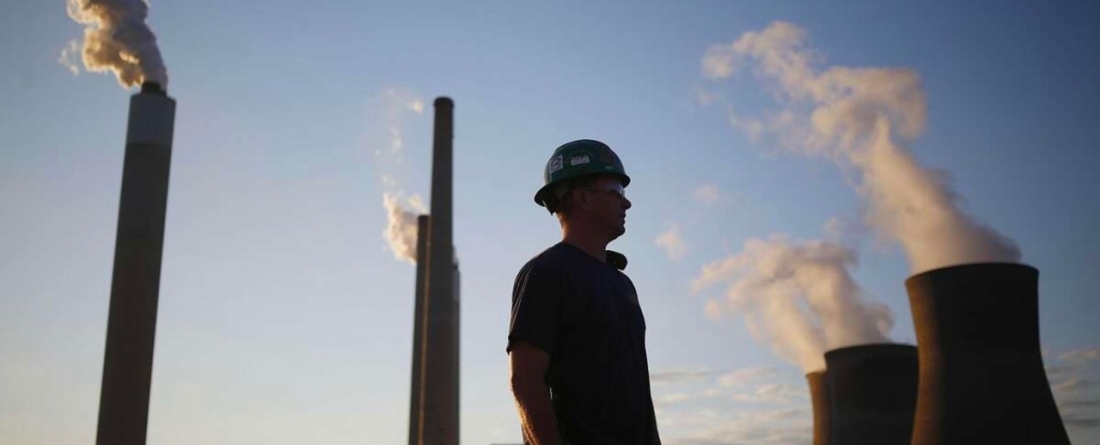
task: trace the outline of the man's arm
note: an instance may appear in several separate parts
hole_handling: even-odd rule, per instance
[[[510,385],[515,398],[521,421],[523,434],[530,445],[561,445],[562,441],[558,428],[558,424],[551,401],[549,389],[544,379],[549,365],[550,357],[548,353],[527,343],[519,343],[509,352],[510,372]]]

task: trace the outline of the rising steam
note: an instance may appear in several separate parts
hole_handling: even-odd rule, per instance
[[[857,258],[854,252],[839,244],[828,241],[795,241],[783,236],[773,236],[768,239],[750,239],[739,254],[704,266],[700,275],[693,283],[694,292],[718,283],[728,285],[724,301],[712,300],[707,305],[708,316],[717,317],[731,311],[742,315],[753,337],[770,345],[776,354],[798,365],[807,373],[824,368],[824,351],[857,344],[889,342],[887,335],[893,324],[893,315],[887,306],[866,300],[861,290],[850,275],[848,268],[854,266]]]
[[[82,59],[86,70],[94,72],[113,71],[122,86],[127,88],[138,86],[145,81],[155,82],[163,88],[167,88],[167,73],[154,35],[145,22],[150,7],[145,0],[68,0],[67,9],[69,16],[79,23],[86,25],[82,53]],[[63,51],[61,61],[75,72],[75,41]]]
[[[427,213],[427,208],[418,196],[414,195],[408,199],[403,199],[404,193],[401,180],[406,152],[404,138],[404,126],[406,118],[411,114],[420,115],[424,108],[424,101],[413,93],[388,87],[383,93],[379,107],[374,111],[378,113],[374,118],[370,129],[373,136],[370,143],[374,148],[375,166],[379,175],[383,190],[383,203],[387,216],[387,225],[382,235],[396,259],[415,264],[417,260],[417,219],[418,215]]]
[[[962,263],[994,261],[1017,262],[1020,256],[1018,248],[1013,241],[973,219],[961,209],[956,195],[947,182],[945,174],[922,167],[902,144],[915,140],[924,130],[927,108],[919,74],[909,69],[831,67],[823,72],[813,68],[821,56],[803,47],[806,31],[790,23],[776,22],[762,31],[746,33],[733,43],[713,46],[707,51],[702,64],[703,75],[712,79],[723,79],[734,75],[743,64],[751,65],[784,106],[779,112],[761,121],[730,115],[731,121],[759,123],[786,148],[809,154],[823,154],[855,168],[859,175],[857,187],[870,205],[865,219],[884,238],[897,241],[905,249],[913,272]]]
[[[383,235],[386,240],[396,259],[407,261],[415,265],[417,259],[418,215],[427,211],[419,197],[414,196],[403,205],[399,196],[386,192],[383,196],[383,204],[387,212],[388,223]]]

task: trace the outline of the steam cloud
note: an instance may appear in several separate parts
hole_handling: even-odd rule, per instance
[[[149,7],[147,0],[68,0],[67,9],[69,16],[77,22],[86,25],[82,53],[82,59],[86,70],[94,72],[113,71],[122,86],[127,88],[139,85],[146,80],[158,83],[162,88],[167,88],[167,73],[154,35],[145,22]],[[75,72],[75,64],[71,61],[75,47],[71,44],[63,51],[61,61]]]
[[[387,212],[387,227],[383,234],[396,259],[403,260],[415,264],[417,253],[418,224],[417,219],[418,215],[427,211],[417,195],[407,201],[407,207],[401,203],[401,198],[388,192],[383,194],[383,205]]]
[[[806,32],[794,24],[776,21],[762,31],[746,33],[730,44],[716,45],[708,49],[702,61],[703,75],[714,80],[732,77],[744,64],[751,65],[783,106],[780,111],[763,119],[748,119],[730,114],[730,121],[743,128],[758,128],[777,136],[781,146],[794,151],[827,156],[854,167],[859,174],[857,188],[870,204],[865,219],[882,237],[900,242],[914,272],[961,263],[996,261],[1018,262],[1021,254],[1014,242],[989,227],[975,221],[961,209],[944,173],[922,167],[902,144],[912,141],[924,131],[927,105],[919,74],[911,70],[894,68],[856,68],[835,66],[823,71],[816,70],[813,64],[823,58],[804,47]]]
[[[857,344],[889,342],[887,335],[893,324],[893,314],[885,305],[866,300],[848,270],[857,260],[855,253],[844,246],[830,241],[796,241],[776,235],[766,239],[750,239],[739,254],[705,265],[692,285],[694,292],[716,284],[728,284],[725,301],[711,300],[707,307],[708,316],[716,317],[731,311],[742,314],[750,332],[757,340],[770,344],[776,354],[798,365],[807,373],[824,368],[823,353],[828,350]]]
[[[387,225],[382,235],[396,259],[416,263],[417,245],[417,216],[428,212],[426,207],[417,194],[406,200],[401,199],[404,193],[394,170],[400,167],[404,160],[405,151],[403,132],[403,125],[407,114],[422,114],[425,102],[415,94],[388,87],[382,94],[379,121],[381,128],[376,129],[378,135],[385,134],[385,141],[376,141],[375,146],[386,146],[374,149],[375,164],[379,169],[380,178],[383,189],[383,203],[387,216]]]

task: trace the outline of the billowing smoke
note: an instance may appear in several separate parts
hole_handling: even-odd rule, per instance
[[[712,79],[725,79],[736,73],[742,64],[751,65],[783,105],[779,112],[759,120],[730,115],[731,120],[765,128],[768,133],[777,136],[780,146],[800,152],[827,155],[846,165],[854,166],[858,175],[857,188],[870,204],[865,219],[882,237],[896,241],[905,249],[913,272],[962,263],[996,261],[1017,262],[1021,256],[1015,243],[992,229],[974,220],[963,211],[944,173],[922,167],[903,144],[917,138],[924,130],[927,106],[919,75],[912,70],[893,68],[855,68],[835,66],[823,71],[813,68],[822,56],[804,48],[805,31],[791,23],[775,22],[762,31],[746,33],[733,43],[713,46],[707,51],[702,64],[703,74]]]
[[[383,204],[387,212],[388,223],[383,235],[396,259],[405,260],[415,265],[417,253],[418,224],[417,219],[418,215],[427,212],[418,196],[413,196],[403,204],[400,197],[387,192],[383,196]]]
[[[86,26],[82,51],[82,59],[86,70],[94,72],[113,71],[122,87],[138,86],[145,81],[154,82],[167,89],[167,73],[154,35],[145,22],[150,7],[145,0],[68,0],[67,11],[72,19]],[[62,62],[75,72],[75,64],[72,63],[74,44],[70,44],[62,54]]]
[[[767,239],[749,239],[740,253],[704,266],[700,275],[693,283],[694,292],[713,285],[728,285],[724,300],[710,300],[707,305],[707,316],[718,317],[731,313],[740,314],[754,338],[769,345],[777,355],[798,365],[806,372],[824,369],[823,353],[831,349],[858,344],[889,342],[887,335],[893,324],[893,315],[887,306],[867,300],[849,272],[858,259],[850,248],[831,241],[797,241],[784,236],[774,235]]]

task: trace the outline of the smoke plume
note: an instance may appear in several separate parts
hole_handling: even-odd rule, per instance
[[[417,194],[406,200],[405,185],[410,166],[406,164],[405,128],[408,117],[423,114],[424,102],[416,93],[390,87],[383,90],[377,101],[368,108],[368,123],[366,144],[373,154],[374,160],[373,165],[383,191],[382,202],[387,214],[387,226],[382,232],[383,238],[396,259],[416,263],[417,245],[417,215],[428,213],[427,209]]]
[[[858,344],[889,342],[887,335],[893,324],[893,315],[887,306],[864,299],[862,291],[850,275],[849,268],[856,264],[857,258],[852,250],[832,241],[795,241],[784,236],[774,235],[768,239],[749,239],[740,253],[704,266],[699,277],[692,283],[694,292],[719,283],[728,285],[724,301],[712,300],[707,305],[709,317],[721,316],[729,312],[740,314],[754,338],[770,345],[776,354],[798,365],[806,372],[824,369],[823,352],[836,348]]]
[[[413,196],[403,205],[399,196],[386,192],[383,196],[383,204],[387,212],[388,223],[383,235],[396,259],[407,261],[415,265],[417,253],[418,224],[417,219],[418,215],[427,212],[418,196]]]
[[[1021,256],[1015,243],[994,230],[976,221],[961,209],[957,196],[950,186],[945,173],[922,167],[903,144],[912,141],[924,132],[927,110],[926,97],[918,74],[912,70],[895,68],[856,68],[836,66],[821,71],[814,68],[822,56],[804,47],[806,32],[791,23],[775,22],[762,31],[745,33],[733,43],[713,46],[706,52],[702,65],[703,75],[714,80],[731,77],[744,65],[751,66],[772,92],[782,107],[779,111],[759,121],[768,133],[776,136],[781,146],[801,153],[825,155],[858,172],[856,187],[870,205],[864,219],[884,238],[896,241],[904,248],[913,272],[962,263],[996,261],[1017,262]],[[730,121],[755,121],[731,115]]]
[[[152,81],[167,89],[167,73],[154,35],[145,22],[149,7],[147,0],[68,0],[67,9],[69,16],[77,22],[85,25],[82,59],[86,70],[94,72],[113,71],[120,84],[126,88],[138,86],[145,81]],[[71,44],[62,54],[62,63],[74,70],[75,66],[66,62],[73,57]]]

